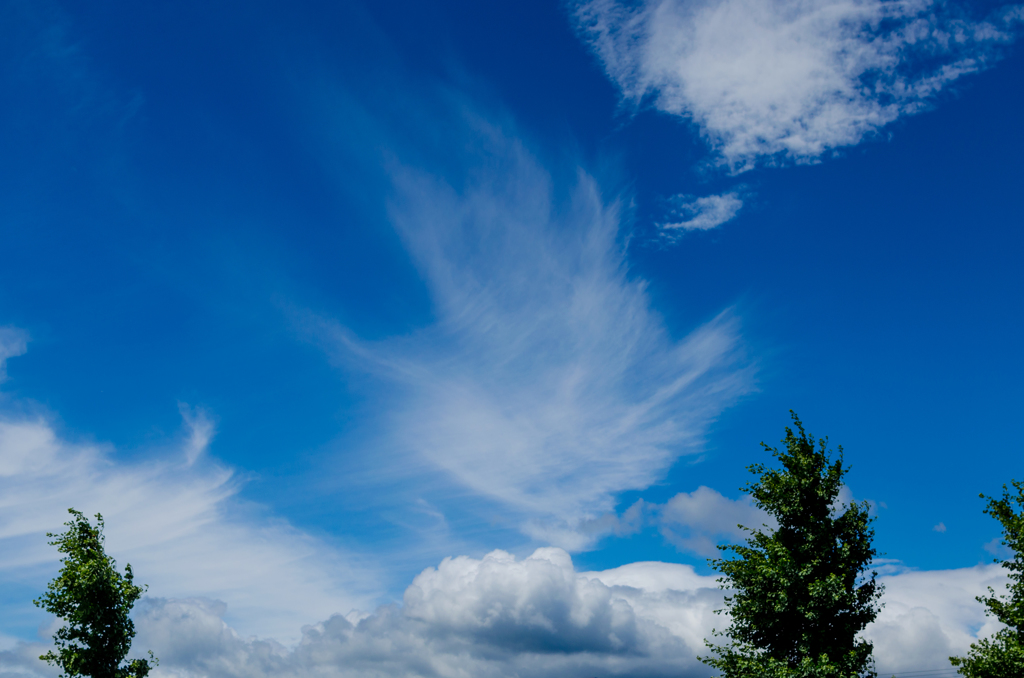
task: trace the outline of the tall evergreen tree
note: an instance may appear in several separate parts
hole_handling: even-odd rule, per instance
[[[840,505],[838,499],[848,467],[844,467],[841,446],[834,459],[827,447],[827,437],[817,441],[806,433],[799,418],[791,411],[796,432],[787,427],[783,450],[761,444],[782,466],[778,469],[755,463],[748,469],[758,477],[742,489],[751,495],[755,504],[778,522],[777,528],[740,526],[750,534],[745,544],[718,547],[736,556],[709,561],[723,576],[718,580],[722,588],[733,591],[724,601],[732,623],[726,631],[714,634],[728,638],[724,646],[705,641],[715,654],[701,661],[720,670],[724,678],[848,678],[874,676],[871,643],[857,636],[877,615],[882,587],[875,582],[876,572],[866,572],[876,553],[872,545],[874,533],[866,502]]]
[[[986,614],[994,617],[1005,626],[992,637],[972,644],[966,657],[950,657],[951,663],[958,668],[958,673],[969,678],[1007,678],[1024,676],[1024,482],[1010,481],[1017,493],[1015,497],[1004,484],[1002,497],[997,498],[980,495],[989,502],[984,512],[1000,522],[1003,530],[1002,544],[1010,549],[1013,556],[1007,561],[994,560],[1009,571],[1008,593],[999,597],[990,586],[988,596],[980,596],[976,599],[987,607]],[[1021,509],[1015,511],[1014,504]]]
[[[104,552],[103,517],[97,513],[95,526],[79,511],[69,509],[73,519],[64,524],[69,528],[62,534],[47,533],[53,544],[64,556],[60,573],[48,586],[48,591],[33,603],[66,622],[53,636],[58,652],[50,651],[39,658],[59,667],[66,678],[145,678],[157,662],[150,651],[150,660],[135,659],[123,664],[135,635],[135,627],[128,614],[145,589],[134,584],[132,567],[127,564],[123,575],[117,571],[115,561]]]

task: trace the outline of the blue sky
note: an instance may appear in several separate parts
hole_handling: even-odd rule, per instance
[[[281,642],[283,662],[301,662],[293,647],[306,625],[373,645],[377,628],[417,648],[433,623],[480,664],[462,664],[435,646],[431,671],[366,653],[334,660],[361,675],[536,675],[570,669],[620,676],[692,671],[703,627],[663,620],[715,607],[705,558],[753,513],[738,489],[796,409],[811,431],[845,447],[850,497],[872,501],[892,599],[882,628],[939,628],[941,638],[899,654],[878,640],[880,669],[908,670],[962,648],[987,628],[971,597],[998,574],[989,566],[998,532],[978,497],[1023,474],[1018,424],[1022,378],[1021,174],[1024,58],[1016,46],[1024,8],[994,3],[758,0],[538,2],[138,3],[9,0],[0,20],[0,365],[0,456],[3,460],[3,663],[22,673],[46,675],[30,658],[51,622],[29,604],[57,567],[42,533],[59,528],[67,505],[108,516],[111,551],[152,585],[139,636],[160,651],[168,675],[215,674],[180,637],[211,648],[213,628],[223,653],[257,652],[255,642]],[[438,612],[497,595],[527,602],[535,566],[615,592],[642,622],[631,664],[571,623],[522,654],[526,621],[480,636]],[[479,592],[451,584],[457,571],[498,583]],[[206,620],[186,635],[173,619]]]

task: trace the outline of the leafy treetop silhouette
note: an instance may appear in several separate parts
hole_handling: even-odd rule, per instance
[[[734,553],[736,558],[711,560],[709,564],[723,575],[719,580],[721,588],[733,591],[725,600],[732,622],[727,630],[714,635],[729,637],[725,645],[706,644],[716,655],[702,658],[704,663],[718,669],[725,678],[811,678],[873,676],[872,644],[857,635],[877,616],[882,588],[875,580],[876,572],[865,573],[876,554],[867,502],[839,505],[838,498],[848,467],[844,466],[841,446],[834,459],[827,447],[827,438],[816,440],[806,433],[797,415],[791,411],[796,433],[787,426],[783,450],[761,444],[782,466],[777,469],[756,463],[748,468],[757,478],[742,489],[752,495],[755,505],[777,520],[778,528],[740,526],[750,534],[745,545],[718,546],[722,551]]]
[[[96,514],[96,526],[92,525],[84,514],[71,508],[72,520],[65,523],[68,529],[60,534],[48,533],[52,544],[64,555],[59,575],[49,583],[47,592],[32,602],[66,622],[53,636],[58,651],[50,651],[39,658],[59,667],[66,678],[145,678],[158,662],[150,651],[150,659],[135,659],[124,663],[136,631],[129,615],[134,604],[146,589],[135,584],[131,565],[126,565],[124,575],[117,571],[115,562],[104,550],[104,522],[101,514]]]
[[[990,586],[988,596],[980,596],[976,599],[987,607],[986,614],[994,617],[1005,626],[990,638],[980,640],[971,646],[967,657],[950,657],[951,663],[958,668],[958,673],[969,678],[1002,678],[1012,676],[1024,676],[1024,482],[1010,481],[1016,492],[1015,497],[1004,484],[1002,496],[998,498],[979,495],[989,501],[984,512],[1000,522],[1003,530],[1002,544],[1010,549],[1013,556],[1006,561],[994,560],[1009,571],[1008,593],[998,597]],[[1020,509],[1015,511],[1014,503]]]

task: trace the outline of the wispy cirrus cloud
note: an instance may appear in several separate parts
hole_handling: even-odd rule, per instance
[[[626,101],[636,105],[647,99],[657,110],[694,122],[720,162],[736,172],[749,169],[759,162],[812,162],[836,149],[857,144],[897,119],[926,109],[938,94],[961,76],[984,69],[1016,35],[1024,13],[1020,6],[1009,6],[982,20],[970,17],[967,6],[942,0],[695,0],[644,0],[636,3],[613,0],[586,0],[575,5],[576,24]]]
[[[1013,552],[1000,537],[996,537],[983,545],[984,550],[996,558],[1004,559],[1008,559],[1012,557]]]
[[[27,351],[27,347],[29,335],[22,329],[10,326],[0,327],[0,382],[6,381],[8,377],[6,364],[8,359],[22,355]]]
[[[20,592],[13,599],[30,598],[58,571],[60,554],[47,543],[46,532],[60,532],[70,506],[91,515],[102,512],[107,522],[107,549],[122,565],[128,561],[153,595],[190,596],[217,599],[227,605],[227,618],[241,633],[271,636],[286,642],[297,639],[300,626],[310,619],[366,606],[380,593],[371,568],[361,566],[359,559],[297,529],[239,498],[241,484],[232,470],[203,457],[214,432],[204,411],[181,405],[186,431],[180,448],[133,464],[118,461],[110,445],[72,442],[60,436],[47,418],[0,412],[0,569],[6,589]],[[41,617],[26,604],[4,605],[4,613],[9,623],[29,624]]]
[[[619,492],[649,487],[681,455],[698,449],[705,426],[729,403],[752,386],[752,373],[741,357],[737,318],[728,310],[682,338],[673,338],[651,305],[644,282],[629,275],[620,229],[620,205],[603,197],[594,179],[581,173],[562,200],[552,178],[519,141],[477,121],[471,146],[478,149],[461,184],[407,167],[395,168],[391,215],[432,295],[437,322],[413,335],[376,342],[363,342],[341,327],[322,319],[310,325],[334,356],[350,369],[369,369],[392,398],[383,447],[402,451],[407,461],[388,463],[402,468],[423,459],[461,487],[514,513],[522,531],[537,539],[572,549],[585,547],[595,537],[581,527],[613,509]]]
[[[191,466],[206,452],[216,432],[216,427],[210,415],[204,408],[198,407],[193,408],[186,403],[178,402],[178,409],[188,433],[184,451],[187,464]]]
[[[699,197],[680,195],[674,198],[675,205],[671,211],[667,221],[658,225],[663,235],[670,238],[676,238],[680,231],[711,230],[737,217],[744,204],[744,200],[738,190],[722,194]]]

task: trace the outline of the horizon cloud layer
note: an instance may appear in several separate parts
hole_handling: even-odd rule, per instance
[[[477,559],[464,556],[449,558],[419,574],[406,589],[402,604],[381,606],[371,613],[339,615],[303,628],[301,643],[289,649],[270,639],[244,639],[223,621],[224,606],[212,600],[147,598],[139,605],[137,648],[152,648],[162,662],[153,675],[157,678],[253,678],[315,675],[346,677],[500,678],[528,675],[546,678],[566,675],[655,676],[695,678],[707,670],[696,658],[708,652],[702,642],[729,620],[713,613],[723,605],[724,592],[717,588],[714,577],[697,575],[690,565],[643,561],[600,572],[576,572],[569,554],[559,548],[541,548],[522,561],[499,549]],[[938,669],[947,666],[945,656],[964,653],[971,642],[996,630],[973,597],[1007,581],[999,566],[987,566],[932,572],[902,571],[879,578],[886,587],[885,608],[864,635],[875,643],[879,672]],[[35,658],[44,646],[37,643],[22,643],[0,654],[0,670],[29,678],[55,675]]]

